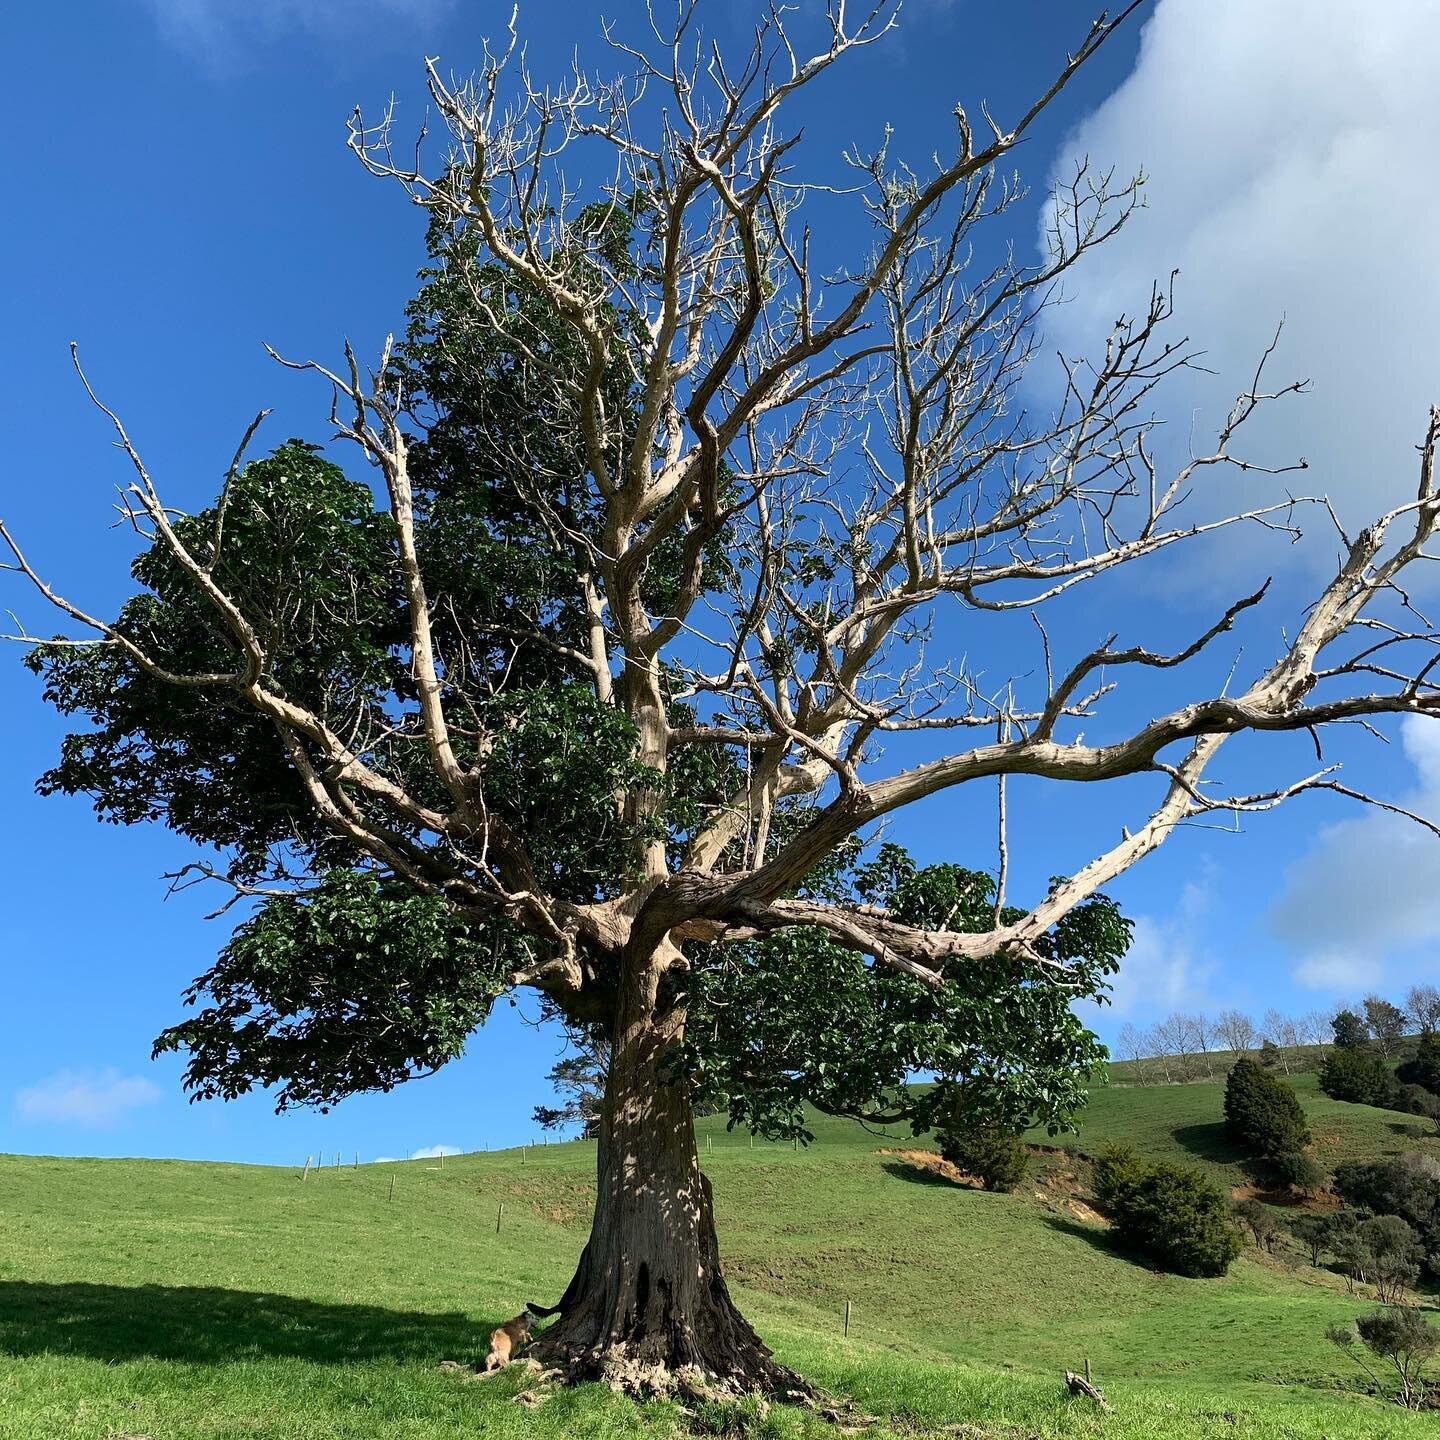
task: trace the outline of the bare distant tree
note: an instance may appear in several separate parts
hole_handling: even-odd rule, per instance
[[[1167,1038],[1163,1032],[1161,1025],[1157,1023],[1144,1032],[1140,1038],[1140,1043],[1158,1067],[1165,1083],[1173,1083],[1176,1076],[1174,1057],[1167,1047]]]
[[[1146,1036],[1132,1024],[1127,1022],[1118,1033],[1116,1043],[1117,1053],[1134,1067],[1136,1077],[1142,1085],[1148,1083],[1145,1066],[1145,1061],[1149,1051],[1146,1041]]]
[[[1226,1048],[1238,1054],[1243,1054],[1253,1048],[1257,1040],[1257,1029],[1250,1017],[1237,1010],[1229,1009],[1221,1012],[1216,1018],[1215,1030]]]
[[[1182,1012],[1174,1012],[1157,1021],[1153,1032],[1163,1053],[1175,1058],[1177,1071],[1183,1079],[1193,1078],[1194,1070],[1193,1057],[1197,1048],[1193,1018]]]
[[[1312,1010],[1299,1017],[1296,1022],[1304,1044],[1323,1047],[1333,1040],[1332,1012],[1321,1010]]]
[[[1440,1029],[1440,990],[1435,985],[1426,983],[1412,986],[1407,992],[1404,1010],[1418,1031],[1425,1032]]]
[[[1285,1074],[1289,1074],[1293,1057],[1291,1053],[1300,1043],[1298,1028],[1293,1019],[1272,1008],[1266,1012],[1261,1023],[1262,1036],[1277,1047],[1277,1060]]]
[[[1348,532],[1320,497],[1289,496],[1224,514],[1189,503],[1213,476],[1266,469],[1237,452],[1250,418],[1305,383],[1250,372],[1214,436],[1162,468],[1155,391],[1198,354],[1170,330],[1171,287],[1149,285],[1088,359],[1062,357],[1052,404],[1028,405],[1047,309],[1085,254],[1115,235],[1141,201],[1138,182],[1082,164],[1063,178],[1034,262],[1031,213],[1006,173],[1037,120],[1134,5],[1096,23],[1014,118],[975,123],[957,107],[908,164],[884,136],[846,154],[847,180],[799,122],[814,87],[893,26],[893,4],[759,5],[736,50],[700,33],[697,6],[686,0],[615,46],[620,75],[533,77],[513,29],[467,82],[428,64],[432,125],[448,142],[436,157],[396,130],[393,113],[352,119],[351,148],[370,173],[396,182],[457,245],[457,285],[477,253],[508,279],[475,297],[496,333],[577,416],[584,468],[563,508],[537,483],[526,521],[570,556],[584,633],[558,643],[543,616],[516,620],[527,643],[556,646],[595,705],[625,721],[634,756],[606,802],[624,822],[629,863],[612,894],[559,884],[484,793],[492,699],[436,621],[441,591],[417,531],[405,390],[388,346],[371,372],[355,357],[309,368],[332,393],[330,423],[374,465],[408,631],[396,662],[413,680],[392,706],[315,681],[316,701],[277,678],[275,638],[217,568],[222,536],[188,532],[112,413],[128,463],[127,518],[163,550],[218,637],[205,666],[174,660],[160,635],[88,612],[51,586],[2,524],[11,567],[129,673],[188,696],[222,727],[239,715],[273,730],[316,818],[397,885],[517,928],[532,956],[509,980],[542,991],[571,1019],[604,1021],[614,1046],[602,1116],[593,1233],[543,1344],[547,1358],[595,1374],[620,1355],[647,1374],[695,1367],[741,1386],[790,1384],[727,1294],[686,1083],[668,1064],[685,1039],[691,946],[729,946],[803,926],[927,987],[964,990],[975,965],[1013,964],[1038,985],[1071,985],[1074,973],[1046,947],[1056,925],[1189,822],[1263,812],[1304,791],[1360,796],[1327,760],[1240,792],[1215,772],[1227,740],[1240,733],[1322,735],[1337,722],[1440,712],[1435,628],[1410,608],[1406,590],[1440,530],[1440,409],[1424,420],[1410,496]],[[1158,784],[1143,813],[1026,909],[1004,910],[984,933],[926,929],[876,906],[797,893],[826,858],[917,801],[1015,774],[1055,788],[1143,778]],[[1296,536],[1306,515],[1336,529],[1337,562],[1268,634],[1265,663],[1184,669],[1266,600],[1268,581],[1218,607],[1207,623],[1161,650],[1119,640],[1120,614],[1072,651],[1080,618],[1048,623],[1092,579],[1257,524]],[[716,802],[701,785],[685,835],[668,844],[663,809],[710,755],[733,756],[745,779]],[[1119,679],[1161,670],[1195,676],[1174,708],[1111,713]],[[563,327],[587,363],[538,340],[519,292]],[[989,252],[980,232],[1008,213],[1028,239]],[[939,644],[936,615],[963,615],[964,649]],[[849,223],[830,223],[848,205],[868,228],[845,255]],[[679,579],[659,597],[649,581],[665,555]],[[1013,616],[1029,617],[1034,653],[1020,653]],[[627,401],[613,404],[612,370],[623,361]],[[924,759],[899,747],[916,734],[935,742]],[[1183,1024],[1171,1039],[1183,1062],[1195,1043]]]

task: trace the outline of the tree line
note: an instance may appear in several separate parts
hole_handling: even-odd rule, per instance
[[[1139,1084],[1164,1083],[1214,1078],[1224,1062],[1254,1052],[1284,1073],[1314,1065],[1330,1045],[1371,1046],[1382,1061],[1397,1059],[1406,1036],[1440,1029],[1440,992],[1433,983],[1410,986],[1400,1006],[1374,993],[1353,1005],[1289,1015],[1272,1008],[1258,1022],[1237,1008],[1226,1009],[1212,1016],[1200,1011],[1174,1011],[1145,1029],[1128,1022],[1119,1032],[1113,1049],[1115,1057],[1128,1063]]]

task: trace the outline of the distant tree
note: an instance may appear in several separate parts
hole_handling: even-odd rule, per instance
[[[1329,1179],[1328,1173],[1321,1164],[1310,1156],[1296,1152],[1281,1155],[1274,1160],[1272,1170],[1278,1183],[1305,1194],[1313,1194],[1325,1188]]]
[[[1250,1018],[1237,1010],[1229,1009],[1221,1012],[1216,1018],[1214,1028],[1225,1047],[1239,1054],[1243,1054],[1255,1045],[1257,1037],[1256,1027]]]
[[[1395,1092],[1395,1081],[1393,1075],[1379,1058],[1358,1047],[1338,1044],[1327,1056],[1321,1068],[1319,1082],[1321,1090],[1333,1099],[1382,1107],[1388,1107]]]
[[[1158,1023],[1149,1028],[1141,1037],[1141,1041],[1149,1055],[1153,1058],[1160,1069],[1165,1083],[1172,1083],[1175,1077],[1172,1056],[1167,1047],[1167,1034],[1162,1024]]]
[[[1333,1183],[1336,1191],[1349,1207],[1382,1216],[1399,1216],[1416,1232],[1427,1255],[1427,1264],[1432,1271],[1440,1270],[1440,1163],[1428,1156],[1412,1152],[1368,1162],[1347,1162],[1336,1167]]]
[[[1120,1056],[1133,1066],[1135,1075],[1141,1084],[1148,1084],[1145,1063],[1148,1052],[1145,1035],[1132,1024],[1127,1022],[1117,1034],[1116,1049]]]
[[[1418,1278],[1425,1258],[1425,1249],[1414,1228],[1398,1215],[1386,1214],[1364,1219],[1357,1227],[1355,1233],[1368,1256],[1367,1277],[1376,1290],[1376,1298],[1383,1303],[1395,1303]]]
[[[1333,1042],[1337,1047],[1352,1048],[1361,1048],[1369,1042],[1370,1036],[1368,1025],[1360,1015],[1350,1009],[1342,1009],[1333,1016],[1331,1023]]]
[[[1292,1057],[1289,1052],[1299,1044],[1298,1032],[1294,1021],[1277,1010],[1271,1008],[1264,1016],[1261,1023],[1262,1035],[1271,1042],[1275,1049],[1274,1059],[1284,1073],[1289,1074]]]
[[[977,1118],[962,1107],[960,1112],[949,1119],[937,1135],[942,1156],[959,1170],[981,1181],[985,1189],[991,1191],[1012,1191],[1022,1182],[1028,1166],[1029,1152],[1020,1135],[1013,1129]]]
[[[1399,1401],[1408,1408],[1419,1409],[1426,1397],[1425,1371],[1440,1346],[1440,1332],[1417,1311],[1409,1308],[1390,1308],[1357,1318],[1352,1327],[1331,1327],[1326,1336],[1354,1359],[1378,1386],[1383,1383],[1373,1364],[1364,1357],[1364,1351],[1379,1361],[1390,1361],[1400,1382]]]
[[[1269,1069],[1277,1068],[1282,1057],[1282,1053],[1274,1041],[1266,1037],[1261,1042],[1258,1053],[1258,1059],[1259,1063]]]
[[[1318,1267],[1322,1255],[1328,1251],[1334,1231],[1331,1216],[1311,1213],[1301,1213],[1289,1221],[1289,1229],[1310,1255],[1312,1266]]]
[[[1158,1042],[1161,1053],[1175,1057],[1181,1077],[1186,1079],[1193,1078],[1194,1070],[1192,1056],[1197,1047],[1192,1017],[1180,1012],[1173,1012],[1157,1022],[1153,1032]]]
[[[1384,998],[1376,995],[1371,995],[1364,998],[1363,1005],[1367,1025],[1381,1056],[1387,1059],[1392,1057],[1406,1028],[1406,1017],[1403,1011]]]
[[[1418,1031],[1425,1033],[1440,1030],[1440,990],[1432,983],[1413,985],[1407,992],[1405,1006],[1406,1013]]]
[[[1233,1066],[1227,1079],[1224,1101],[1224,1110],[1227,1133],[1251,1155],[1272,1159],[1302,1150],[1310,1139],[1303,1110],[1292,1088],[1285,1081],[1252,1059],[1243,1056]]]
[[[1303,1042],[1309,1045],[1324,1046],[1332,1043],[1331,1015],[1326,1011],[1312,1010],[1299,1017],[1297,1022]]]
[[[611,1044],[601,1027],[576,1027],[569,1031],[570,1043],[575,1052],[560,1059],[548,1073],[547,1078],[563,1099],[563,1104],[556,1108],[537,1106],[533,1118],[543,1129],[556,1130],[579,1126],[582,1139],[598,1138],[602,1105],[611,1062]]]
[[[1115,1233],[1170,1272],[1193,1277],[1222,1276],[1244,1245],[1230,1214],[1227,1196],[1201,1172],[1166,1163],[1145,1167],[1138,1179],[1122,1182],[1112,1203]]]
[[[1440,1034],[1432,1029],[1422,1032],[1415,1056],[1396,1067],[1395,1078],[1404,1084],[1420,1086],[1435,1094],[1440,1095]]]
[[[1233,1217],[1250,1231],[1256,1246],[1272,1252],[1280,1230],[1280,1226],[1272,1209],[1257,1199],[1250,1198],[1234,1202],[1232,1209]]]
[[[1401,1086],[1396,1107],[1406,1113],[1417,1116],[1428,1122],[1432,1132],[1440,1137],[1440,1096],[1423,1086],[1408,1084]],[[1416,1135],[1424,1135],[1425,1126],[1414,1126]]]

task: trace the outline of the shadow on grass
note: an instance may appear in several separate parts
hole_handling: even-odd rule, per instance
[[[1228,1136],[1223,1121],[1177,1127],[1172,1133],[1176,1142],[1190,1153],[1203,1160],[1222,1165],[1234,1165],[1243,1163],[1247,1156]]]
[[[286,1296],[209,1287],[121,1286],[77,1282],[60,1284],[5,1280],[0,1283],[0,1355],[74,1354],[109,1361],[149,1358],[207,1363],[233,1362],[262,1357],[289,1357],[334,1364],[368,1360],[437,1361],[442,1357],[464,1358],[482,1350],[489,1330],[462,1313],[407,1312],[366,1305],[325,1304]]]

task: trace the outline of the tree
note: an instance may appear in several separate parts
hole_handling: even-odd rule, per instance
[[[1224,1108],[1227,1133],[1252,1156],[1261,1156],[1271,1160],[1303,1150],[1310,1140],[1303,1109],[1290,1085],[1253,1060],[1242,1057],[1232,1068],[1227,1079]]]
[[[1191,1055],[1198,1049],[1197,1038],[1191,1017],[1181,1012],[1173,1012],[1155,1023],[1152,1033],[1157,1043],[1159,1053],[1173,1057],[1178,1061],[1178,1070],[1182,1079],[1193,1079],[1194,1069]]]
[[[1366,1046],[1371,1038],[1368,1023],[1352,1010],[1342,1009],[1333,1016],[1331,1023],[1335,1046],[1343,1048],[1358,1049]]]
[[[1416,1153],[1407,1153],[1370,1162],[1347,1162],[1337,1167],[1334,1174],[1334,1188],[1348,1206],[1382,1216],[1396,1216],[1405,1221],[1418,1236],[1433,1271],[1440,1256],[1440,1163],[1428,1156]]]
[[[1215,1031],[1226,1048],[1239,1054],[1243,1054],[1255,1046],[1257,1038],[1256,1027],[1249,1017],[1234,1009],[1221,1011],[1215,1022]]]
[[[1333,1234],[1332,1217],[1326,1215],[1310,1213],[1301,1213],[1289,1221],[1289,1229],[1307,1250],[1313,1267],[1319,1267],[1321,1255],[1329,1249]]]
[[[1433,1029],[1422,1032],[1415,1056],[1396,1067],[1395,1078],[1403,1084],[1420,1086],[1440,1097],[1440,1036]]]
[[[886,0],[852,23],[845,8],[763,15],[748,53],[697,51],[690,7],[653,55],[619,47],[631,80],[530,85],[513,36],[469,84],[427,71],[434,115],[451,142],[439,163],[356,114],[350,145],[369,173],[396,181],[429,215],[436,273],[404,351],[302,367],[331,390],[333,429],[373,466],[373,490],[298,444],[246,465],[247,432],[214,505],[187,517],[168,504],[118,418],[106,411],[135,477],[123,490],[126,518],[149,545],[134,566],[140,590],[112,621],[84,611],[43,578],[5,527],[13,567],[78,629],[31,652],[51,703],[92,727],[68,737],[45,788],[91,794],[106,819],[166,822],[210,856],[185,878],[211,874],[254,909],[188,998],[208,1002],[161,1041],[184,1052],[197,1096],[275,1085],[278,1103],[326,1103],[423,1074],[456,1055],[495,1001],[521,985],[537,989],[572,1024],[606,1026],[611,1044],[591,1235],[538,1353],[572,1370],[657,1385],[695,1366],[737,1387],[793,1385],[730,1300],[691,1122],[697,1092],[784,1134],[802,1130],[802,1102],[926,1121],[927,1096],[894,1096],[916,1070],[984,1091],[996,1120],[1064,1124],[1098,1051],[1068,1006],[1103,989],[1127,932],[1102,890],[1190,820],[1263,811],[1307,790],[1355,795],[1324,768],[1232,794],[1214,771],[1228,738],[1439,710],[1427,630],[1403,609],[1404,585],[1440,527],[1434,468],[1440,413],[1425,424],[1413,497],[1357,529],[1265,664],[1194,694],[1134,725],[1103,710],[1119,676],[1183,669],[1238,623],[1258,625],[1267,587],[1239,597],[1168,653],[1111,637],[1059,654],[1043,619],[1089,581],[1251,522],[1295,532],[1311,501],[1291,496],[1227,516],[1188,508],[1208,477],[1244,466],[1238,438],[1257,410],[1302,387],[1254,373],[1214,438],[1163,471],[1151,440],[1155,388],[1196,357],[1170,330],[1172,289],[1155,287],[1089,360],[1063,358],[1052,408],[1015,401],[1060,282],[1134,212],[1139,184],[1079,167],[1049,209],[1047,256],[984,240],[1021,196],[999,176],[1035,121],[1136,6],[1093,26],[1030,108],[980,134],[957,110],[931,164],[906,165],[886,142],[848,156],[853,185],[804,168],[796,100],[895,20]],[[994,794],[1012,774],[1053,785],[1154,780],[1149,812],[1032,903],[1014,903],[1002,837],[994,874],[865,858],[859,844],[912,803],[969,785]],[[855,255],[812,255],[807,213],[832,217],[849,203],[871,228]],[[966,615],[966,657],[934,638],[940,605]],[[1035,617],[1034,656],[1016,654],[1015,611]],[[606,151],[613,163],[572,166],[574,147]]]
[[[610,1043],[603,1026],[591,1026],[570,1033],[570,1043],[575,1053],[562,1057],[548,1073],[547,1078],[565,1101],[559,1108],[537,1106],[533,1117],[543,1129],[563,1129],[579,1126],[582,1139],[598,1138],[603,1101],[610,1065]]]
[[[1407,1016],[1422,1035],[1440,1029],[1440,990],[1435,985],[1427,983],[1414,985],[1407,991],[1405,1009]]]
[[[1276,1181],[1280,1184],[1306,1194],[1313,1194],[1325,1188],[1329,1178],[1328,1173],[1321,1164],[1310,1156],[1297,1152],[1283,1153],[1274,1160],[1272,1168]]]
[[[1148,1083],[1144,1064],[1148,1051],[1145,1035],[1128,1021],[1117,1034],[1116,1048],[1121,1057],[1132,1065],[1136,1077],[1142,1085]]]
[[[1264,1038],[1270,1041],[1272,1048],[1271,1055],[1274,1062],[1278,1063],[1283,1073],[1288,1075],[1292,1056],[1290,1052],[1300,1043],[1298,1030],[1294,1021],[1272,1008],[1267,1011],[1261,1022],[1261,1028]]]
[[[1418,1409],[1424,1402],[1424,1370],[1440,1346],[1440,1332],[1417,1311],[1406,1308],[1393,1308],[1357,1318],[1352,1327],[1331,1327],[1326,1336],[1353,1358],[1378,1386],[1382,1383],[1377,1372],[1361,1353],[1362,1348],[1378,1359],[1390,1361],[1400,1381],[1399,1401],[1406,1407]]]
[[[1194,1277],[1222,1276],[1244,1246],[1223,1192],[1198,1171],[1166,1163],[1143,1167],[1137,1179],[1123,1179],[1112,1195],[1115,1234],[1173,1273]]]
[[[1280,1227],[1273,1211],[1261,1201],[1252,1198],[1234,1202],[1232,1212],[1236,1220],[1249,1229],[1256,1246],[1272,1252]]]
[[[1402,1036],[1405,1032],[1406,1018],[1404,1013],[1390,1002],[1376,995],[1366,996],[1363,1002],[1366,1024],[1382,1058],[1388,1059],[1392,1057]]]
[[[1363,1049],[1337,1043],[1336,1047],[1328,1054],[1320,1069],[1319,1086],[1324,1093],[1334,1099],[1386,1108],[1397,1090],[1394,1077],[1381,1060]]]

